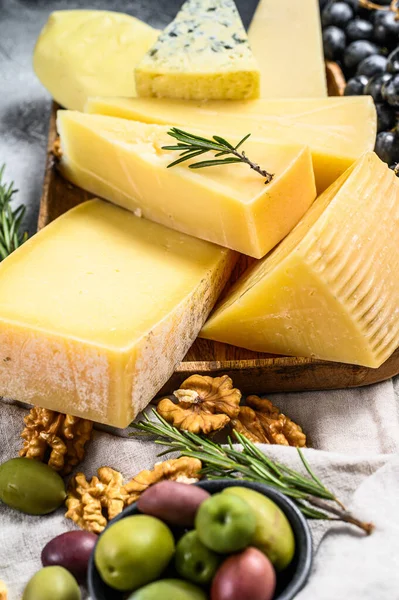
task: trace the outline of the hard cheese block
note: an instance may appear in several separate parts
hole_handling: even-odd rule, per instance
[[[224,285],[235,263],[235,254],[212,244],[167,229],[100,200],[85,203],[63,215],[35,236],[0,265],[0,395],[119,427],[125,427],[148,403],[167,380],[192,343]]]
[[[279,146],[247,141],[242,147],[250,158],[275,175],[272,182],[265,186],[265,178],[244,164],[232,164],[194,170],[185,162],[168,170],[167,166],[179,156],[176,152],[163,150],[163,146],[175,143],[174,139],[166,134],[170,128],[103,116],[83,114],[71,111],[59,111],[57,120],[63,156],[60,166],[63,175],[78,186],[133,211],[139,211],[144,217],[172,228],[258,258],[262,257],[294,227],[316,197],[311,158],[308,148],[301,146]],[[201,160],[208,159],[208,153],[201,156]]]
[[[244,347],[256,351],[317,358],[374,367],[379,367],[399,345],[399,182],[393,173],[374,153],[367,153],[324,193],[316,201],[295,229],[268,257],[260,261],[239,280],[205,325],[201,333],[202,337]]]
[[[186,128],[196,126],[213,134],[223,131],[225,135],[245,135],[252,132],[252,138],[271,143],[291,144],[299,143],[308,145],[311,149],[318,193],[322,192],[358,158],[365,152],[374,149],[376,134],[376,112],[374,102],[370,96],[337,98],[282,100],[256,100],[244,102],[209,102],[203,103],[174,100],[107,98],[90,98],[85,108],[87,112],[114,116],[151,123],[167,124],[172,123]]]
[[[250,44],[261,70],[261,98],[298,98],[323,97],[327,96],[327,88],[322,41],[319,4],[318,0],[260,0],[249,30],[249,38]]]
[[[249,46],[247,35],[233,0],[187,0],[174,20],[165,30],[137,67],[135,72],[138,95],[143,96],[195,99],[242,99],[259,97],[260,75],[257,63]]]
[[[39,37],[34,51],[33,64],[37,76],[58,103],[67,108],[81,110],[89,96],[99,94],[109,96],[136,96],[134,68],[157,39],[160,32],[134,17],[116,12],[88,10],[66,10],[53,12],[50,16]]]

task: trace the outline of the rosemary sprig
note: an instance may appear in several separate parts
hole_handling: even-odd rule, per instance
[[[174,150],[180,152],[180,158],[169,164],[169,168],[196,157],[211,151],[215,153],[215,158],[190,164],[189,168],[194,169],[234,163],[243,163],[247,165],[266,179],[265,184],[271,183],[274,175],[261,168],[259,165],[249,159],[243,150],[240,153],[238,150],[251,134],[245,136],[234,146],[222,137],[214,135],[212,139],[209,139],[189,133],[174,127],[167,133],[178,141],[178,145],[162,146],[162,150]],[[223,156],[227,156],[227,158],[218,158]]]
[[[20,205],[15,209],[11,209],[11,203],[14,195],[18,190],[14,188],[14,181],[7,184],[3,182],[3,178],[5,169],[5,164],[0,169],[0,260],[3,260],[26,241],[29,233],[20,231],[21,226],[25,213],[25,206]]]
[[[306,517],[315,519],[336,520],[352,524],[369,534],[373,531],[373,524],[362,522],[347,511],[344,506],[331,491],[327,489],[311,469],[302,452],[298,449],[299,457],[307,473],[305,475],[269,458],[252,442],[238,432],[234,432],[235,438],[241,445],[241,451],[235,448],[230,438],[227,445],[222,446],[208,439],[186,431],[179,430],[165,421],[155,410],[152,411],[157,420],[152,421],[147,414],[144,421],[131,424],[137,433],[156,436],[155,443],[167,447],[159,456],[178,451],[180,455],[200,459],[203,464],[203,474],[209,479],[240,479],[262,483],[274,487],[294,501]]]

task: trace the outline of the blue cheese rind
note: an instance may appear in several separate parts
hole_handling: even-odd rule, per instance
[[[250,99],[259,97],[260,75],[257,63],[250,48],[247,35],[233,0],[187,0],[173,22],[164,30],[153,47],[149,50],[135,70],[137,92],[141,96],[205,100],[210,99]]]

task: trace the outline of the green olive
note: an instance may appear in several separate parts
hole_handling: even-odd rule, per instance
[[[43,568],[39,571],[31,578],[26,587],[23,594],[22,600],[81,600],[81,594],[80,589],[76,580],[65,568],[58,566],[52,566]]]
[[[60,475],[46,464],[28,458],[14,458],[0,465],[0,500],[12,508],[28,514],[37,515],[43,515],[53,512],[63,504],[66,496],[64,483]]]
[[[111,587],[120,591],[131,591],[159,578],[173,556],[175,549],[174,539],[171,531],[162,521],[154,517],[145,515],[134,515],[125,518],[109,526],[100,537],[95,549],[94,556],[95,563],[101,577],[105,583]]]
[[[203,590],[189,582],[175,579],[166,579],[154,582],[141,588],[128,597],[128,600],[206,600],[207,596]]]

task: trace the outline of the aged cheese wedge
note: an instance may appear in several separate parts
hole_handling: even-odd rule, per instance
[[[252,139],[256,139],[284,144],[302,143],[307,145],[311,148],[318,192],[322,192],[358,158],[365,152],[374,149],[376,134],[376,112],[374,102],[370,96],[337,98],[281,100],[256,100],[244,102],[208,102],[204,103],[142,98],[129,99],[119,98],[90,98],[86,106],[86,112],[115,116],[150,123],[167,124],[172,123],[186,128],[195,126],[208,131],[212,134],[222,132],[226,135],[245,135],[252,132]]]
[[[233,0],[187,0],[174,20],[164,31],[136,68],[135,74],[138,96],[147,96],[190,99],[243,99],[259,97],[260,75],[258,66],[249,46],[247,35]]]
[[[367,153],[324,193],[316,201],[292,233],[268,256],[247,272],[232,289],[204,326],[201,335],[206,338],[264,352],[317,358],[374,367],[379,367],[399,345],[399,182],[392,172],[374,153]]]
[[[248,35],[250,44],[261,70],[261,98],[278,98],[323,97],[327,96],[327,90],[320,20],[319,0],[260,0],[256,11],[250,26]]]
[[[83,204],[65,214],[36,235],[0,265],[0,395],[119,427],[125,427],[148,403],[167,380],[192,343],[224,285],[235,263],[233,252],[160,226],[100,200],[94,200]]]
[[[265,186],[265,178],[243,164],[232,164],[196,170],[189,169],[187,162],[170,169],[166,167],[180,155],[175,152],[162,150],[162,146],[174,144],[175,140],[167,135],[168,127],[145,124],[128,120],[68,111],[58,111],[58,125],[63,155],[60,168],[66,178],[93,193],[133,211],[139,211],[144,217],[172,228],[258,258],[262,257],[294,227],[312,203],[316,195],[310,150],[302,146],[280,146],[248,141],[242,146],[250,158],[275,175],[272,182]],[[208,153],[200,157],[206,160]]]
[[[89,96],[99,94],[109,96],[135,96],[136,92],[135,85],[134,68],[157,39],[160,32],[134,17],[117,12],[89,10],[66,10],[53,12],[50,16],[39,37],[34,51],[33,64],[37,76],[58,103],[67,108],[81,110]]]

